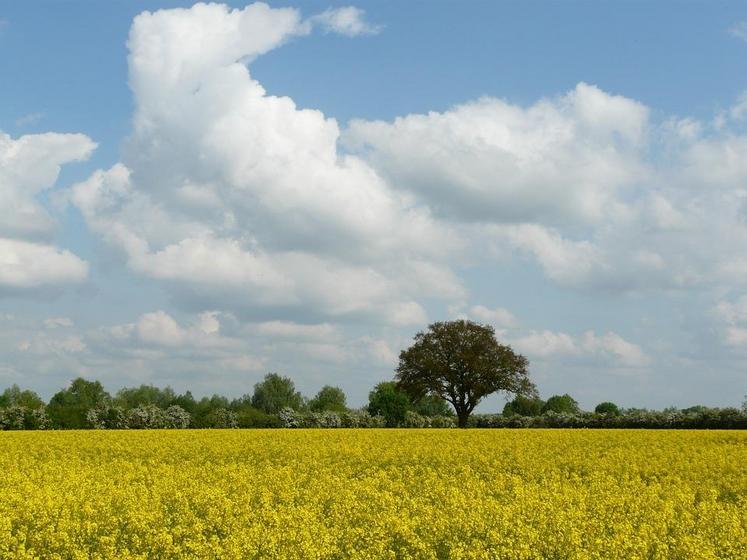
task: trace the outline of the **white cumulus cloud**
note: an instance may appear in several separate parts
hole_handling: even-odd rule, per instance
[[[253,4],[240,11],[202,3],[190,9],[145,13],[135,18],[128,43],[130,81],[135,97],[134,133],[126,145],[124,161],[74,186],[72,198],[91,228],[124,254],[131,269],[210,301],[213,307],[293,307],[329,317],[374,317],[393,324],[420,324],[426,320],[420,297],[447,299],[464,296],[464,289],[447,264],[448,256],[462,246],[458,233],[439,225],[426,207],[414,206],[360,158],[337,152],[340,131],[336,121],[315,110],[298,108],[290,98],[269,95],[250,73],[246,63],[304,31],[298,11]]]

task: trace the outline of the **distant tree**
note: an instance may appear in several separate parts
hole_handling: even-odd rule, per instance
[[[412,411],[420,415],[427,417],[450,416],[454,416],[455,414],[453,409],[446,400],[436,395],[430,394],[419,399],[412,403]]]
[[[346,400],[346,396],[342,388],[326,385],[309,401],[308,406],[311,411],[318,412],[326,411],[339,412],[343,412],[347,410]]]
[[[701,414],[709,410],[705,405],[695,405],[681,410],[682,413],[687,414]],[[678,410],[674,407],[671,407],[676,411]]]
[[[210,397],[204,397],[195,403],[193,411],[191,413],[193,426],[198,428],[213,427],[214,423],[213,417],[215,412],[219,409],[228,409],[230,404],[227,398],[217,394],[215,394]],[[185,410],[190,411],[185,408]]]
[[[411,407],[410,398],[407,393],[400,389],[395,381],[389,382],[382,382],[376,385],[369,395],[368,413],[372,416],[380,416],[384,417],[387,427],[396,427],[401,425],[404,421],[406,414]]]
[[[614,403],[604,401],[606,402],[599,403],[595,408],[594,412],[598,414],[606,414],[616,416],[620,416],[621,412],[618,406]]]
[[[485,396],[500,391],[516,394],[533,394],[535,390],[528,376],[528,361],[524,356],[514,353],[511,348],[497,342],[493,327],[464,320],[432,323],[426,332],[416,333],[414,345],[401,352],[396,376],[399,386],[415,400],[429,394],[435,395],[448,401],[455,409],[460,427],[466,427],[470,414]]]
[[[540,415],[545,404],[543,400],[537,397],[532,397],[519,395],[505,404],[502,414],[505,416],[536,416]]]
[[[549,412],[572,414],[576,414],[580,412],[579,404],[568,394],[563,395],[555,395],[550,397],[546,402],[542,409],[542,413]]]
[[[255,384],[252,399],[252,406],[269,414],[276,414],[283,408],[288,407],[296,410],[301,410],[304,406],[304,400],[300,392],[296,391],[294,383],[290,378],[281,376],[277,373],[268,373],[264,378],[262,382]]]
[[[128,388],[124,388],[118,391],[114,399],[115,404],[125,409],[135,408],[141,405],[154,405],[160,408],[165,409],[172,405],[176,399],[176,395],[170,387],[163,389],[150,385],[143,384],[138,387]]]
[[[5,390],[0,396],[0,408],[15,406],[20,406],[33,410],[45,407],[44,401],[34,391],[28,390],[21,390],[18,385],[15,384]]]
[[[86,416],[90,409],[99,407],[110,403],[111,397],[104,389],[101,383],[97,381],[89,381],[82,378],[77,378],[71,382],[69,387],[58,392],[51,399],[46,411],[54,427],[66,429],[82,429],[88,427]]]
[[[197,402],[190,391],[187,391],[183,394],[178,395],[173,399],[172,404],[180,407],[191,415],[195,414],[197,407]]]

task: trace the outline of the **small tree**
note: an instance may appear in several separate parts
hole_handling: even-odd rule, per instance
[[[541,414],[545,402],[539,398],[519,395],[505,404],[502,415],[506,416],[537,416]]]
[[[275,414],[286,407],[296,410],[302,409],[304,404],[302,395],[296,391],[293,381],[287,377],[283,377],[276,373],[268,373],[261,382],[255,385],[252,400],[252,406],[265,412],[271,414]]]
[[[542,410],[543,413],[548,412],[571,414],[576,414],[580,412],[579,404],[568,394],[563,395],[555,395],[550,397],[545,404]]]
[[[413,346],[401,352],[396,376],[399,386],[415,400],[429,394],[435,395],[448,401],[456,410],[459,427],[466,427],[470,414],[485,396],[500,391],[517,394],[533,394],[535,390],[528,376],[528,362],[525,357],[513,352],[511,348],[497,342],[493,327],[464,320],[438,322],[430,325],[427,332],[417,333]]]
[[[407,411],[410,410],[410,399],[407,393],[400,389],[394,381],[378,383],[369,394],[369,400],[368,411],[371,416],[380,416],[384,417],[387,427],[396,427],[400,425],[404,422]]]
[[[90,409],[109,404],[111,400],[110,396],[104,389],[101,383],[97,381],[88,381],[82,378],[77,378],[71,382],[69,387],[58,392],[51,399],[47,411],[54,427],[69,429],[82,429],[88,426],[86,415]]]
[[[36,392],[29,390],[21,390],[18,385],[14,384],[9,388],[5,389],[1,395],[0,393],[0,408],[15,406],[21,406],[30,409],[38,409],[44,407],[44,403]]]
[[[594,412],[598,414],[604,414],[614,416],[620,416],[620,411],[619,407],[615,404],[611,402],[606,401],[598,404],[595,408]]]
[[[314,412],[330,411],[333,412],[343,412],[347,410],[346,401],[346,396],[344,392],[341,388],[327,385],[320,390],[315,397],[310,400],[308,404],[310,410]]]

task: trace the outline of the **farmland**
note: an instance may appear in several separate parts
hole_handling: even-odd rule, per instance
[[[0,558],[347,558],[682,559],[747,558],[747,435],[744,431],[512,430],[340,430],[220,430],[0,432]]]

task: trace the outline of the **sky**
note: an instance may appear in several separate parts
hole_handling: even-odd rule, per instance
[[[47,398],[77,376],[98,379],[110,390],[147,383],[205,395],[242,396],[270,370],[288,375],[308,397],[327,384],[341,386],[354,406],[364,405],[374,384],[392,378],[401,351],[431,322],[463,318],[494,326],[498,340],[526,356],[541,397],[569,392],[587,410],[606,400],[627,407],[739,406],[747,392],[747,8],[739,2],[329,2],[195,4],[172,1],[52,2],[0,0],[0,388],[16,383]],[[479,407],[483,413],[502,409],[505,397],[496,394]]]

